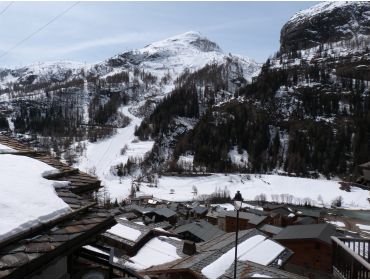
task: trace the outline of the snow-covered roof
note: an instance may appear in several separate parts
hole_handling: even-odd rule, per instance
[[[140,236],[142,233],[142,232],[129,226],[118,223],[107,231],[109,233],[119,237],[122,238],[132,241],[136,241]]]
[[[152,266],[166,263],[182,258],[178,254],[175,246],[167,242],[168,237],[163,236],[159,237],[155,237],[148,242],[137,252],[135,256],[131,257],[125,264],[127,266],[138,270],[142,270]]]
[[[194,273],[195,277],[223,278],[230,273],[234,259],[235,233],[231,232],[220,235],[206,242],[197,243],[197,254],[185,257],[180,260],[176,260],[170,263],[153,267],[146,270],[149,275],[153,275],[162,276],[162,272],[168,273],[186,269],[190,272]],[[272,266],[278,267],[286,262],[292,254],[290,250],[279,244],[269,239],[262,233],[256,229],[239,231],[238,262],[239,267],[246,263],[264,268],[268,271],[272,269]],[[255,273],[262,270],[258,269],[253,271]],[[245,271],[239,275],[245,274]],[[262,265],[257,264],[262,263]]]
[[[255,235],[242,242],[238,246],[238,259],[241,261],[251,261],[259,264],[266,265],[270,264],[271,262],[285,250],[285,248],[279,244],[268,239],[262,235]],[[202,269],[202,274],[209,278],[218,278],[226,272],[228,268],[232,265],[234,261],[234,255],[236,249],[232,248],[217,259]]]
[[[7,146],[0,143],[0,153],[5,152],[14,152],[16,151],[12,148]]]
[[[56,169],[40,161],[27,157],[15,155],[4,154],[0,154],[0,172],[1,176],[0,187],[1,192],[0,199],[0,211],[1,215],[0,224],[0,241],[9,237],[25,231],[36,225],[49,221],[64,215],[71,211],[70,207],[55,193],[55,186],[66,186],[68,182],[57,182],[45,179],[42,175],[48,173],[57,171]]]

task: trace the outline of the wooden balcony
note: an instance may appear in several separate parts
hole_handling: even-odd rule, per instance
[[[335,278],[370,279],[370,267],[369,260],[370,239],[352,238],[343,238],[331,237],[333,242],[333,273]]]

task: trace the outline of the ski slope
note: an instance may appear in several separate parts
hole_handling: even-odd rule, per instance
[[[117,129],[117,133],[108,139],[104,139],[95,143],[91,143],[87,142],[86,150],[75,166],[81,170],[86,172],[90,172],[94,171],[95,175],[99,177],[103,184],[109,188],[112,185],[119,184],[119,179],[111,173],[111,167],[121,163],[125,164],[130,156],[138,157],[142,157],[149,151],[150,151],[154,143],[153,141],[140,141],[136,142],[134,134],[136,126],[139,126],[142,120],[129,112],[130,106],[125,106],[120,108],[120,112],[131,119],[130,124],[126,127]],[[127,144],[127,150],[124,155],[121,155],[121,150]]]

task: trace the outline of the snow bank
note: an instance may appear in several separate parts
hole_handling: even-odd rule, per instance
[[[43,178],[41,174],[48,171],[57,170],[42,162],[28,157],[4,154],[0,156],[0,172],[1,176],[0,187],[0,212],[1,216],[0,223],[0,240],[27,230],[29,228],[54,219],[63,215],[71,211],[69,207],[56,193],[54,187],[55,183],[67,185],[67,182],[56,182]]]
[[[152,266],[162,264],[176,260],[181,258],[176,251],[176,247],[164,241],[157,237],[155,237],[145,244],[138,252],[135,256],[130,258],[130,260],[124,264],[134,269],[141,270],[148,268]]]
[[[116,225],[109,229],[107,232],[122,238],[127,239],[132,241],[136,241],[141,234],[141,231],[137,230],[127,226],[120,224],[116,224]]]

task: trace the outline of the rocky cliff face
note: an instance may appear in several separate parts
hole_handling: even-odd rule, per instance
[[[370,36],[370,2],[360,1],[342,1],[340,2],[324,2],[316,5],[310,8],[297,13],[284,25],[281,31],[281,51],[286,52],[311,48],[319,45],[341,41],[354,40],[358,40],[363,36]]]

